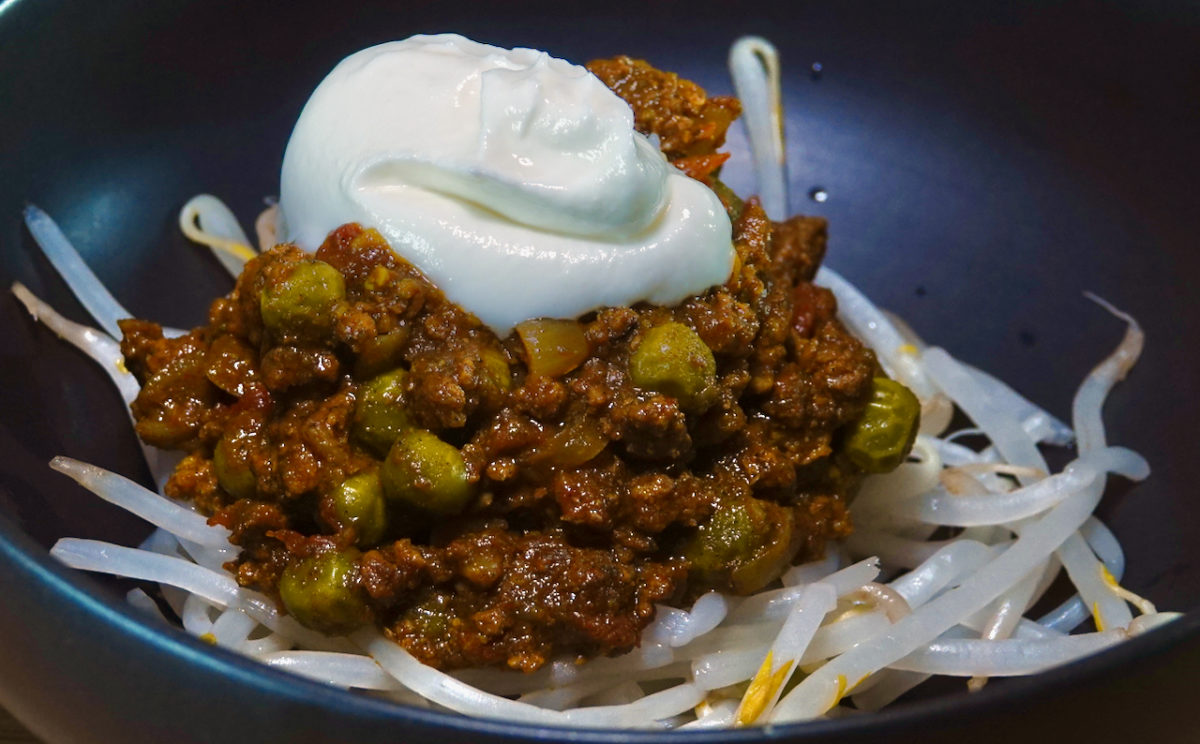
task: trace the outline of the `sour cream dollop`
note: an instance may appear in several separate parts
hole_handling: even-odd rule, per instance
[[[542,317],[573,318],[603,306],[629,306],[641,300],[668,306],[728,279],[733,261],[730,221],[714,192],[670,166],[653,143],[634,130],[631,108],[585,69],[531,48],[507,50],[452,35],[435,35],[382,44],[348,56],[323,80],[304,107],[284,154],[281,182],[281,237],[314,251],[330,231],[350,221],[379,229],[396,251],[424,272],[446,295],[503,337],[522,320]]]

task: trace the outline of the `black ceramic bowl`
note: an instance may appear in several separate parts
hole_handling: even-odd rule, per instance
[[[203,190],[221,195],[248,222],[277,187],[279,163],[291,126],[310,90],[339,58],[368,44],[447,29],[496,44],[534,46],[573,60],[630,52],[726,93],[725,54],[732,39],[747,32],[769,36],[780,47],[785,65],[793,208],[831,219],[830,262],[927,337],[1065,415],[1077,381],[1120,338],[1121,325],[1081,296],[1090,289],[1140,318],[1149,336],[1145,357],[1106,408],[1112,441],[1144,451],[1155,470],[1149,482],[1110,494],[1102,511],[1128,551],[1127,585],[1166,608],[1190,611],[1184,619],[1091,659],[1043,675],[913,702],[873,716],[692,739],[817,742],[1015,742],[1070,735],[1078,740],[1196,741],[1193,689],[1200,659],[1200,509],[1193,503],[1200,399],[1195,392],[1200,311],[1194,300],[1200,230],[1200,8],[1194,3],[744,3],[672,2],[406,3],[80,2],[9,0],[0,5],[0,230],[4,284],[17,279],[75,319],[86,318],[21,226],[20,210],[28,199],[52,213],[110,289],[136,314],[181,327],[201,322],[209,299],[230,286],[216,262],[178,235],[174,217],[185,199]],[[137,541],[147,528],[47,469],[50,456],[65,454],[146,479],[122,406],[97,368],[26,317],[14,300],[0,298],[0,438],[0,701],[36,732],[52,742],[213,742],[667,741],[662,734],[568,733],[413,711],[293,678],[140,621],[121,601],[116,584],[63,570],[45,552],[60,535]],[[728,177],[743,192],[753,188],[741,140]]]

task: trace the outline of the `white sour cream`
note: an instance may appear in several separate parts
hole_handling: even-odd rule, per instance
[[[454,35],[418,36],[369,48],[344,59],[316,89],[299,118],[283,159],[281,186],[281,237],[314,251],[330,231],[350,221],[379,229],[397,252],[420,269],[450,298],[503,337],[522,320],[541,317],[572,318],[602,306],[627,306],[640,301],[670,305],[727,279],[733,263],[730,222],[714,192],[671,167],[650,141],[634,130],[631,108],[585,69],[531,49],[503,50]]]

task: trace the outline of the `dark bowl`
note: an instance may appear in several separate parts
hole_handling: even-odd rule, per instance
[[[1193,3],[868,3],[568,2],[510,3],[495,12],[472,3],[181,3],[8,0],[0,5],[0,232],[5,284],[17,279],[74,319],[86,318],[20,224],[27,199],[51,213],[109,287],[136,314],[183,327],[203,320],[208,300],[230,285],[216,261],[178,235],[174,216],[186,198],[203,191],[219,194],[248,222],[276,190],[280,158],[293,121],[311,89],[337,60],[360,47],[421,32],[451,30],[501,45],[532,45],[578,61],[621,52],[644,57],[721,93],[730,90],[723,64],[729,43],[744,32],[769,36],[785,60],[793,209],[827,216],[833,228],[829,261],[933,342],[991,370],[1058,414],[1066,414],[1075,385],[1120,337],[1121,325],[1081,296],[1088,289],[1136,315],[1148,331],[1146,356],[1106,407],[1111,440],[1145,452],[1155,470],[1149,482],[1110,493],[1102,510],[1129,554],[1128,586],[1186,617],[1113,650],[1035,678],[995,684],[970,697],[959,688],[873,716],[693,738],[711,741],[1006,742],[1050,739],[1197,741],[1194,686],[1200,658],[1200,509],[1193,504],[1200,400],[1195,393],[1200,312],[1194,299],[1200,268],[1200,7]],[[148,528],[97,500],[45,467],[51,455],[66,454],[144,479],[148,478],[120,402],[98,369],[26,317],[12,298],[0,302],[3,463],[0,467],[0,703],[51,742],[212,741],[310,742],[667,741],[662,734],[568,733],[410,710],[287,676],[139,619],[121,600],[118,584],[66,571],[45,553],[60,535],[137,541]],[[743,192],[753,188],[741,139],[729,178]]]

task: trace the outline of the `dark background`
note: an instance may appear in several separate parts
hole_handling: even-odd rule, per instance
[[[290,128],[310,90],[340,58],[364,46],[421,32],[454,31],[501,46],[536,46],[574,61],[627,52],[696,80],[715,93],[731,92],[723,64],[729,44],[744,32],[765,35],[780,48],[784,66],[793,209],[830,218],[830,263],[935,344],[989,370],[1064,418],[1081,377],[1120,339],[1122,325],[1082,297],[1091,290],[1138,317],[1147,330],[1147,353],[1105,410],[1111,441],[1141,450],[1155,470],[1148,483],[1116,489],[1101,509],[1129,554],[1126,584],[1168,609],[1200,608],[1200,511],[1195,500],[1199,311],[1194,300],[1200,229],[1200,3],[814,2],[742,4],[694,2],[522,3],[81,3],[23,0],[0,4],[0,245],[5,283],[18,279],[71,318],[87,319],[20,225],[20,206],[32,200],[57,220],[97,273],[133,313],[181,327],[202,322],[208,300],[230,286],[216,260],[178,235],[175,215],[187,197],[206,191],[222,197],[248,224],[277,187],[278,167]],[[120,402],[100,370],[27,318],[12,298],[0,301],[0,546],[10,562],[0,578],[0,698],[48,739],[128,742],[133,719],[177,737],[248,731],[310,742],[339,730],[367,743],[405,726],[415,741],[445,736],[396,711],[256,670],[221,653],[199,662],[200,645],[134,627],[106,583],[50,567],[42,551],[62,535],[137,541],[146,528],[46,469],[46,460],[59,453],[146,478]],[[1200,652],[1195,614],[1175,628],[1041,679],[989,686],[981,695],[924,703],[876,719],[779,732],[832,741],[873,741],[916,730],[933,742],[964,734],[981,742],[1055,731],[1109,738],[1119,732],[1193,742],[1200,730],[1184,713]],[[208,705],[217,689],[251,697],[219,720],[201,719],[187,735],[174,727]],[[754,190],[743,138],[735,134],[726,179],[741,192]],[[79,676],[123,671],[98,690],[62,683],[68,662]],[[824,203],[807,198],[815,188],[828,192]],[[483,730],[455,735],[481,741]]]

